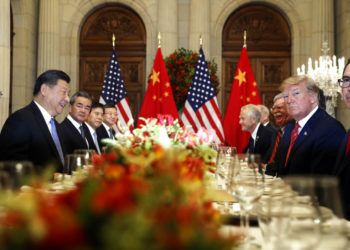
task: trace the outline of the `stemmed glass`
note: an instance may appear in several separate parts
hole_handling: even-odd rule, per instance
[[[235,158],[234,158],[237,152],[236,148],[235,147],[223,146],[219,146],[218,149],[217,161],[216,166],[215,176],[216,182],[216,187],[218,190],[222,190],[227,191],[231,172],[231,165]],[[228,208],[228,202],[223,201],[224,212],[227,212]]]
[[[279,247],[282,249],[311,250],[316,248],[319,244],[321,237],[322,213],[317,194],[318,190],[317,183],[317,178],[309,176],[289,176],[284,179],[285,183],[291,187],[295,191],[297,196],[294,203],[293,203],[289,218],[290,220],[289,227],[285,236],[285,240],[281,240]]]
[[[74,150],[73,154],[75,154],[84,155],[84,156],[86,160],[87,165],[91,165],[92,163],[92,158],[94,154],[95,156],[96,152],[96,151],[92,149],[78,149]]]
[[[318,176],[316,177],[309,177],[312,181],[315,196],[317,200],[318,210],[321,215],[321,235],[320,240],[318,244],[320,248],[324,249],[341,250],[345,249],[349,249],[346,228],[346,222],[343,216],[343,208],[340,197],[340,193],[338,184],[338,180],[336,177],[326,176]]]
[[[74,182],[78,181],[84,177],[84,175],[83,170],[87,163],[86,155],[82,154],[67,154],[65,157],[65,164],[63,170],[63,184],[65,187],[69,187],[74,186]]]
[[[237,157],[239,162],[239,166],[235,165],[236,168],[239,167],[239,171],[235,171],[237,175],[231,175],[230,184],[230,191],[233,196],[237,199],[240,205],[241,217],[241,225],[245,232],[245,243],[248,248],[250,243],[249,232],[249,218],[255,202],[262,196],[264,189],[264,171],[262,171],[262,165],[260,161],[260,156],[255,154],[238,154]]]

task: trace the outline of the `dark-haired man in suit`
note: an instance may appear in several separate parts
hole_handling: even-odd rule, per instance
[[[71,154],[77,149],[89,149],[90,147],[87,137],[92,140],[90,133],[84,133],[87,128],[85,123],[84,123],[87,119],[91,109],[92,99],[88,93],[84,91],[79,91],[71,96],[69,106],[69,113],[65,119],[60,123],[59,127],[62,133],[63,139],[67,154]]]
[[[100,154],[102,152],[102,148],[100,147],[101,143],[101,139],[98,135],[96,129],[100,127],[102,123],[103,120],[104,108],[102,104],[95,102],[94,102],[91,107],[91,111],[87,119],[86,124],[88,129],[87,129],[86,133],[88,133],[91,135],[92,141],[89,141],[91,148],[95,149],[96,152]]]
[[[341,192],[344,208],[345,215],[348,220],[350,219],[350,129],[347,133],[340,147],[339,148],[337,160],[333,173],[334,175],[338,176],[340,184]],[[349,59],[344,69],[342,78],[338,80],[339,86],[340,84],[342,94],[342,98],[348,109],[350,109],[350,59]]]
[[[103,123],[100,127],[96,129],[98,137],[102,139],[107,138],[114,139],[115,137],[115,127],[118,119],[117,116],[118,116],[117,109],[114,104],[105,104],[104,107]],[[103,146],[102,144],[101,147]]]
[[[247,146],[242,151],[256,154],[260,154],[262,162],[266,163],[268,159],[269,155],[269,149],[272,142],[273,131],[267,128],[260,123],[261,114],[258,106],[251,104],[247,104],[241,108],[239,119],[239,123],[242,127],[242,131],[248,131],[251,135],[250,139]]]
[[[40,75],[36,80],[33,92],[34,98],[32,102],[27,106],[10,115],[3,126],[0,136],[0,160],[29,160],[39,169],[51,164],[58,169],[62,169],[64,158],[64,147],[62,143],[62,139],[60,133],[57,129],[58,124],[55,120],[54,117],[62,112],[64,108],[69,101],[68,95],[70,78],[65,72],[58,70],[48,70]]]
[[[292,76],[283,81],[281,87],[285,100],[287,103],[288,112],[295,121],[291,122],[286,125],[284,134],[281,140],[278,154],[276,157],[276,164],[278,161],[278,171],[279,175],[289,175],[293,174],[306,175],[323,174],[327,175],[332,173],[332,172],[338,149],[345,135],[345,131],[341,123],[328,114],[323,109],[319,108],[319,90],[314,81],[310,78],[306,76]]]

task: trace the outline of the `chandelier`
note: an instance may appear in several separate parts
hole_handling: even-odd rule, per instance
[[[310,57],[308,60],[307,70],[304,64],[300,67],[297,68],[297,75],[306,75],[313,79],[316,83],[321,90],[322,88],[326,101],[326,111],[335,118],[335,108],[337,105],[337,100],[338,94],[341,91],[337,81],[342,75],[345,63],[345,58],[343,57],[339,58],[337,63],[337,59],[334,54],[331,58],[329,55],[329,50],[328,42],[322,42],[322,54],[319,58],[319,60],[315,60],[314,63]]]

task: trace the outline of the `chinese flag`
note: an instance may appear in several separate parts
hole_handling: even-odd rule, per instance
[[[152,72],[148,81],[148,86],[141,109],[138,117],[148,118],[157,118],[158,115],[171,115],[175,119],[179,119],[179,118],[175,102],[173,96],[170,81],[166,69],[161,50],[162,49],[158,48],[154,62]],[[138,118],[137,127],[140,127],[144,122]]]
[[[229,98],[223,123],[225,138],[227,144],[231,146],[237,147],[237,152],[241,153],[249,141],[250,135],[248,132],[243,132],[239,123],[239,116],[241,107],[249,103],[254,104],[260,104],[261,102],[259,91],[253,74],[247,53],[247,49],[243,46],[240,57],[232,84]]]

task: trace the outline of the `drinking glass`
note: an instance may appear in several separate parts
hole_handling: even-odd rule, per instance
[[[235,160],[234,156],[235,156],[237,151],[235,147],[223,146],[219,146],[218,151],[217,161],[215,174],[216,184],[216,188],[219,190],[228,191],[228,185],[230,178],[232,167],[233,161]],[[224,201],[220,202],[218,202],[219,208],[223,212],[225,213],[229,211],[229,203]]]
[[[86,159],[85,163],[86,163],[85,167],[93,166],[92,165],[92,158],[94,154],[95,156],[96,152],[96,151],[92,149],[78,149],[74,150],[73,154],[80,154],[85,156],[85,161]]]
[[[215,174],[217,186],[218,189],[223,190],[227,190],[227,183],[229,174],[230,166],[235,155],[236,155],[237,151],[235,147],[223,146],[219,146],[218,151],[217,162],[216,166],[217,166]]]
[[[231,194],[237,199],[240,205],[241,217],[241,226],[245,233],[245,243],[248,248],[251,240],[249,236],[249,218],[255,202],[259,200],[263,193],[264,189],[264,182],[263,171],[261,171],[262,165],[260,160],[260,156],[255,154],[238,154],[237,156],[239,163],[239,172],[235,175],[231,175],[230,188]]]
[[[31,177],[32,177],[34,173],[34,169],[33,164],[29,161],[3,161],[1,162],[0,163],[0,171],[5,174],[3,174],[3,178],[4,182],[3,181],[2,185],[6,185],[9,188],[14,189],[18,189],[23,185],[29,185],[31,182]],[[6,182],[5,179],[6,173],[8,177],[8,179]]]
[[[275,179],[264,185],[269,187],[265,188],[264,195],[260,199],[257,204],[257,208],[256,208],[258,219],[259,226],[262,236],[263,240],[262,249],[271,250],[276,250],[280,249],[280,242],[284,240],[286,235],[289,228],[290,220],[290,215],[293,205],[295,201],[295,193],[282,181]]]
[[[69,186],[74,185],[74,181],[78,181],[84,177],[84,168],[86,165],[88,161],[86,158],[86,154],[67,154],[65,157],[65,163],[63,171],[63,184]]]
[[[341,250],[345,249],[349,249],[349,244],[347,236],[346,220],[344,219],[343,208],[341,201],[338,180],[336,177],[326,176],[319,176],[314,180],[315,184],[315,194],[316,194],[320,212],[321,214],[321,238],[319,243],[319,247],[323,249]]]
[[[279,246],[280,249],[310,250],[316,248],[320,242],[322,221],[321,209],[317,195],[317,187],[316,182],[317,178],[309,176],[289,176],[284,179],[285,183],[291,187],[295,191],[297,196],[290,212],[290,224],[285,236],[285,240],[281,240]]]

